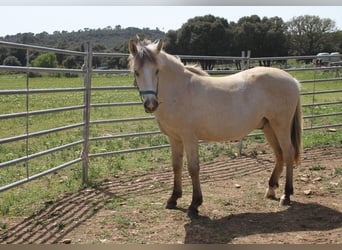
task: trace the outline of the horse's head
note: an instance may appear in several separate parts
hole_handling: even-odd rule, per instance
[[[137,42],[130,39],[129,46],[129,53],[130,51],[129,62],[131,71],[134,72],[135,78],[135,84],[138,89],[144,104],[145,111],[148,113],[154,112],[158,107],[158,94],[159,74],[159,70],[157,62],[157,56],[161,50],[163,45],[163,40],[158,40],[153,43],[147,40]]]

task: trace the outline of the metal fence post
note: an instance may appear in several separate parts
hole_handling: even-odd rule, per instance
[[[242,63],[241,70],[245,70],[245,63],[246,65],[245,58],[245,51],[241,51],[241,59]]]
[[[251,50],[248,50],[247,53],[247,61],[245,70],[250,68],[250,63],[251,59],[250,61],[251,55]]]
[[[242,50],[241,54],[243,65],[242,70],[246,70],[250,68],[250,62],[251,52],[249,49],[247,52],[247,58],[244,50],[243,52]],[[245,138],[241,138],[239,141],[238,149],[239,151],[239,156],[243,155],[242,154],[243,140]]]
[[[25,144],[25,150],[26,160],[24,166],[25,164],[26,172],[26,179],[29,179],[30,174],[29,167],[29,162],[28,158],[29,154],[29,114],[29,77],[30,72],[28,71],[26,71],[26,105],[25,103],[26,109],[26,119],[25,130],[26,135]],[[26,67],[29,67],[29,59],[30,61],[29,55],[29,51],[27,48],[26,53]]]
[[[84,45],[86,54],[84,60],[84,64],[82,68],[84,72],[84,89],[85,87],[84,94],[84,113],[83,117],[84,125],[83,137],[84,143],[83,141],[82,162],[82,180],[83,184],[87,184],[88,182],[89,157],[89,145],[90,123],[90,112],[91,90],[92,67],[92,48],[89,42]]]

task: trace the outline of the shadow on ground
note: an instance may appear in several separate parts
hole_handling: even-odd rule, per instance
[[[303,203],[293,202],[293,205],[286,210],[278,212],[264,213],[244,213],[232,215],[218,219],[211,219],[205,216],[200,216],[184,226],[186,232],[185,243],[190,244],[200,243],[205,244],[220,243],[230,243],[234,238],[258,234],[281,233],[303,231],[324,231],[331,230],[342,227],[342,213],[333,209],[314,203],[303,204]]]

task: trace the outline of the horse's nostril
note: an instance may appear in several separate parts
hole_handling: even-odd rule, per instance
[[[148,109],[153,110],[154,106],[152,102],[149,102],[146,106]]]
[[[157,109],[158,105],[158,102],[154,100],[146,100],[144,104],[145,110],[145,111],[149,113],[153,112]]]

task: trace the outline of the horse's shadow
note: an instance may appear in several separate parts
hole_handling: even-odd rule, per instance
[[[204,216],[200,216],[184,226],[186,234],[184,242],[188,244],[202,243],[206,244],[219,243],[230,243],[234,238],[258,234],[278,233],[304,231],[326,231],[342,227],[342,213],[336,210],[314,203],[305,204],[303,203],[293,202],[293,205],[284,211],[265,213],[243,213],[234,215],[230,215],[219,219],[214,219]]]

